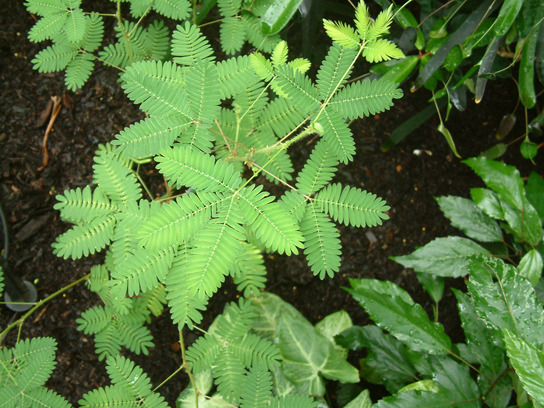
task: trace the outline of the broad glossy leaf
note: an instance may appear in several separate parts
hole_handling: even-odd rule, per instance
[[[363,327],[357,326],[352,327],[346,330],[336,337],[338,344],[353,350],[367,349],[367,354],[365,358],[361,360],[361,377],[372,383],[385,385],[389,392],[394,393],[416,378],[416,370],[408,358],[405,346],[391,335],[384,333],[379,327],[372,325],[368,325]]]
[[[283,29],[288,23],[303,0],[277,0],[269,3],[271,4],[261,18],[260,24],[262,33],[266,35],[272,35],[277,33]]]
[[[431,322],[428,316],[420,305],[413,302],[407,293],[401,296],[390,293],[406,292],[391,282],[368,279],[349,279],[353,289],[346,289],[365,309],[378,326],[382,327],[414,351],[422,351],[432,354],[445,354],[451,349],[451,343],[442,326]]]
[[[489,255],[489,251],[469,239],[460,237],[450,236],[451,237],[439,238],[432,241],[408,255],[403,256],[391,257],[391,259],[403,265],[404,267],[411,268],[418,272],[423,272],[445,277],[458,277],[466,275],[468,271],[467,267],[470,257],[474,255]]]
[[[497,37],[500,37],[506,34],[514,22],[523,4],[524,0],[505,0],[500,9],[499,14],[496,21],[494,25],[494,32]]]
[[[449,358],[433,358],[431,363],[433,371],[433,379],[438,385],[441,394],[450,399],[450,401],[456,401],[455,407],[462,408],[478,408],[481,406],[480,401],[480,393],[477,385],[470,375],[469,368],[467,365],[459,363],[448,357]]]
[[[324,318],[319,322],[315,325],[315,329],[321,334],[327,338],[332,342],[334,342],[334,337],[342,332],[347,329],[353,326],[353,323],[348,313],[344,310],[340,310],[329,315]]]
[[[536,286],[542,275],[543,267],[543,261],[542,256],[536,249],[532,249],[523,256],[518,266],[518,270],[519,274],[529,280],[533,286]]]
[[[344,408],[371,408],[372,404],[372,402],[370,398],[370,395],[368,390],[364,390],[354,399],[344,406]]]
[[[479,257],[470,263],[470,280],[467,284],[470,293],[473,298],[477,314],[483,319],[488,326],[499,332],[509,330],[530,343],[539,344],[544,343],[544,312],[541,304],[538,300],[531,284],[517,272],[515,268],[505,264],[497,258],[487,258]]]
[[[452,405],[450,399],[440,394],[427,391],[411,390],[409,391],[401,392],[395,395],[382,399],[375,404],[375,408],[451,408]]]
[[[419,282],[423,287],[426,292],[427,292],[434,302],[439,302],[442,298],[445,286],[445,278],[431,274],[419,272],[416,272],[416,276]]]
[[[325,366],[329,352],[330,346],[327,340],[316,332],[314,328],[309,322],[293,318],[292,316],[287,315],[280,317],[278,324],[278,335],[280,351],[283,358],[283,364],[282,364],[284,375],[300,390],[313,395],[323,395],[325,391],[325,385],[323,380],[319,374],[321,368]]]
[[[453,226],[461,230],[470,238],[483,242],[499,242],[503,239],[501,229],[495,220],[486,214],[471,200],[465,198],[453,196],[436,197],[441,210],[447,218],[449,218]]]
[[[493,218],[500,220],[505,220],[505,212],[501,204],[497,193],[489,189],[483,188],[473,188],[470,190],[471,198],[475,203],[484,213]]]
[[[469,350],[475,351],[474,355],[477,361],[483,366],[487,367],[497,375],[502,368],[505,355],[504,350],[496,345],[493,331],[486,326],[483,321],[476,312],[473,300],[466,294],[455,289],[452,289],[457,299],[459,314]]]
[[[500,162],[487,159],[483,157],[465,159],[463,162],[473,169],[478,176],[480,176],[487,186],[498,194],[507,202],[519,210],[523,209],[524,188],[523,181],[518,171],[514,166],[510,166]]]
[[[447,40],[433,56],[425,66],[425,67],[420,73],[413,88],[414,89],[420,88],[443,64],[450,51],[454,46],[463,42],[466,38],[470,36],[482,21],[483,17],[490,11],[491,0],[487,0],[480,3],[479,7],[470,14],[463,22],[455,32],[451,34]]]
[[[544,179],[540,175],[535,172],[531,172],[526,185],[526,196],[529,201],[533,206],[539,215],[540,219],[544,221]]]
[[[504,334],[504,340],[507,352],[511,362],[519,377],[524,388],[533,399],[544,405],[544,353],[525,341],[506,330]]]

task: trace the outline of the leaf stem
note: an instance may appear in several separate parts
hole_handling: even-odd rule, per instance
[[[23,324],[27,318],[46,303],[56,297],[63,293],[74,286],[80,283],[89,279],[90,273],[69,284],[50,295],[44,299],[36,303],[36,305],[28,311],[20,318],[16,321],[7,326],[0,334],[0,345],[8,332],[12,330],[15,326]]]

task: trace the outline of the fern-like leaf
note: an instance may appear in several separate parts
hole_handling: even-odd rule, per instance
[[[221,47],[227,55],[232,55],[240,51],[245,41],[247,35],[246,32],[246,26],[240,18],[236,17],[227,17],[223,19],[220,29],[220,33]]]
[[[86,224],[80,225],[76,225],[61,235],[57,237],[56,241],[52,244],[54,250],[54,254],[65,259],[69,258],[76,259],[89,255],[102,250],[111,242],[116,221],[115,215],[111,215],[104,218],[98,218]]]
[[[214,363],[217,357],[221,352],[224,346],[217,337],[206,334],[198,338],[187,350],[187,361],[194,373],[197,374],[209,369]]]
[[[167,276],[166,284],[168,292],[167,297],[173,322],[178,324],[180,330],[185,326],[191,329],[202,321],[202,315],[200,312],[206,309],[208,299],[201,299],[195,295],[191,295],[186,284],[187,280],[187,247],[179,251]]]
[[[217,68],[219,79],[218,81],[220,86],[220,98],[225,99],[233,96],[253,85],[257,83],[259,79],[252,67],[250,57],[246,55],[235,58],[231,58],[217,63]]]
[[[121,131],[111,143],[113,146],[117,146],[115,153],[127,158],[137,158],[157,155],[161,151],[166,148],[171,147],[176,139],[192,122],[182,115],[167,117],[153,117],[147,118]]]
[[[251,186],[243,189],[238,196],[240,208],[249,226],[255,233],[257,238],[265,245],[272,250],[289,255],[292,253],[298,254],[298,248],[302,248],[302,243],[303,239],[297,224],[293,218],[286,215],[281,206],[274,202],[272,197],[267,193],[262,191],[262,186],[255,187]]]
[[[257,130],[268,133],[273,133],[280,139],[284,137],[292,131],[292,130],[305,120],[305,116],[292,101],[281,98],[277,98],[270,102],[263,112],[256,128]]]
[[[277,346],[270,341],[252,333],[246,333],[239,341],[233,342],[230,344],[229,348],[245,367],[264,367],[271,371],[275,367],[279,366],[281,360],[281,356]]]
[[[151,60],[162,61],[167,57],[170,47],[169,35],[170,35],[169,31],[162,20],[160,21],[155,20],[152,25],[149,26],[147,30],[147,35],[145,39],[145,44],[148,56]]]
[[[87,28],[84,36],[80,43],[81,48],[88,52],[92,52],[96,51],[99,47],[102,41],[104,32],[104,25],[102,17],[99,14],[93,13],[86,17],[88,20],[87,24]]]
[[[241,226],[242,220],[232,200],[224,204],[217,218],[211,220],[201,232],[195,237],[194,246],[190,249],[187,267],[187,286],[191,295],[195,294],[201,299],[209,297],[220,287],[231,268],[241,248],[241,243],[245,238],[245,231]]]
[[[152,390],[151,383],[148,377],[139,366],[135,365],[132,361],[122,356],[111,356],[106,359],[107,368],[106,369],[113,384],[117,384],[122,386],[127,389],[134,398],[139,400],[145,398]]]
[[[292,104],[296,105],[302,112],[307,113],[311,112],[319,107],[320,103],[318,92],[308,77],[300,72],[287,65],[279,67],[277,81],[277,85],[289,98]]]
[[[84,12],[80,8],[76,8],[71,10],[67,13],[67,17],[63,25],[63,29],[69,41],[75,43],[79,43],[84,37],[87,26],[88,20],[87,20]]]
[[[115,270],[112,274],[112,279],[111,284],[118,293],[127,294],[130,296],[138,295],[142,292],[146,292],[155,288],[159,285],[159,282],[164,282],[169,269],[173,261],[174,255],[174,247],[170,247],[163,250],[153,251],[142,249],[136,250],[132,255],[128,257],[122,268]]]
[[[130,169],[111,149],[110,144],[105,147],[101,144],[94,158],[95,163],[93,167],[94,172],[93,176],[93,180],[112,201],[121,202],[132,201],[136,201],[141,198],[141,191],[136,176],[132,173]]]
[[[333,109],[324,109],[319,121],[323,127],[324,131],[322,136],[324,140],[338,160],[346,164],[351,161],[352,161],[355,154],[355,142],[353,138],[352,133],[344,119]]]
[[[362,54],[368,62],[375,63],[383,61],[387,61],[393,59],[398,59],[406,57],[404,54],[396,45],[389,41],[384,39],[378,39],[378,40],[370,42],[366,45],[364,49]]]
[[[212,62],[216,59],[213,55],[213,51],[207,39],[202,34],[200,29],[188,22],[187,21],[183,26],[179,24],[173,34],[172,45],[172,55],[174,58],[174,62],[184,65],[193,65],[198,62],[203,62],[208,61]]]
[[[332,179],[337,169],[338,161],[334,154],[331,154],[332,149],[330,145],[323,140],[320,140],[315,146],[310,157],[302,170],[297,177],[296,187],[299,193],[305,195],[312,195],[329,183]]]
[[[228,401],[232,403],[238,403],[238,396],[242,393],[245,376],[245,370],[243,365],[237,357],[232,352],[229,348],[225,348],[218,359],[218,364],[214,369],[212,374],[215,378],[215,383],[217,387],[217,391]]]
[[[59,13],[47,15],[43,17],[39,20],[34,25],[29,32],[28,36],[30,41],[35,42],[39,42],[50,39],[57,33],[62,29],[67,19],[67,15],[65,11],[64,13]]]
[[[265,288],[266,278],[266,270],[262,253],[255,245],[244,243],[243,246],[244,250],[238,256],[235,260],[231,274],[232,274],[234,283],[237,285],[237,290],[243,293],[246,298],[253,294],[258,294],[260,290]]]
[[[30,408],[72,408],[71,404],[67,402],[65,398],[55,392],[44,387],[39,387],[24,393],[24,403],[22,400],[21,402]]]
[[[260,27],[260,20],[251,13],[242,9],[241,16],[242,20],[246,27],[247,39],[249,43],[259,50],[269,53],[271,53],[277,44],[281,41],[281,37],[277,34],[271,35],[266,36],[262,34]]]
[[[314,275],[319,275],[320,279],[324,279],[326,275],[332,278],[335,272],[339,272],[341,249],[339,234],[334,224],[322,213],[317,210],[314,205],[310,205],[306,210],[305,215],[300,224],[301,231],[305,239],[304,246],[304,252],[309,265]]]
[[[326,100],[347,81],[352,68],[353,63],[357,54],[356,50],[349,48],[345,48],[338,45],[334,44],[330,49],[317,74],[317,87],[319,90],[321,98]]]
[[[82,316],[75,321],[78,323],[78,330],[83,331],[86,335],[92,334],[96,334],[100,332],[106,328],[111,322],[113,315],[112,311],[110,308],[98,305],[86,310],[80,315]]]
[[[270,182],[278,184],[281,180],[288,181],[292,178],[292,174],[294,170],[289,154],[284,150],[271,153],[259,153],[254,155],[253,161],[257,168],[262,168],[265,176]],[[278,139],[272,133],[258,132],[254,134],[248,134],[247,137],[241,137],[240,141],[242,145],[249,145],[256,149],[266,148],[276,143]]]
[[[218,0],[217,3],[220,12],[222,16],[227,17],[232,17],[236,15],[239,11],[241,6],[241,0]]]
[[[266,368],[258,367],[256,368],[250,368],[246,376],[241,394],[241,408],[258,408],[267,406],[272,396],[272,377]]]
[[[135,103],[141,104],[140,108],[145,111],[150,115],[157,116],[166,116],[177,115],[186,116],[188,120],[193,116],[187,99],[185,90],[182,85],[185,81],[180,68],[170,62],[150,61],[146,61],[133,64],[122,76],[123,83],[122,85],[129,98]]]
[[[25,392],[44,385],[54,369],[56,364],[55,357],[55,352],[57,344],[53,338],[47,337],[38,337],[30,340],[18,341],[12,351],[12,367],[9,371],[15,371],[13,381],[20,392],[24,394]]]
[[[365,2],[361,1],[357,6],[355,16],[355,23],[357,30],[359,36],[362,41],[367,41],[368,32],[372,21],[370,18],[367,6],[366,6]]]
[[[297,222],[301,221],[304,215],[306,208],[306,197],[298,192],[294,190],[289,190],[278,200],[278,204],[280,204],[286,213],[292,216]]]
[[[348,225],[356,227],[361,227],[381,225],[382,221],[389,218],[386,212],[391,208],[383,200],[370,192],[347,186],[343,187],[339,184],[333,184],[322,190],[315,198],[314,203],[320,210],[324,211],[336,221]]]
[[[179,188],[183,186],[191,187],[196,190],[201,191],[226,192],[232,191],[240,185],[242,180],[232,165],[224,162],[217,162],[212,156],[183,145],[165,150],[160,157],[159,155],[156,159],[159,163],[157,167],[169,182]]]
[[[79,402],[82,407],[95,408],[116,407],[131,407],[129,408],[137,407],[138,405],[131,395],[127,393],[125,387],[121,386],[106,386],[87,392]]]
[[[357,34],[353,29],[353,28],[346,24],[341,22],[334,22],[324,19],[324,27],[327,33],[332,40],[342,46],[346,48],[357,49],[359,46],[359,38]]]
[[[212,145],[213,137],[208,130],[211,126],[211,122],[219,116],[220,107],[218,73],[214,64],[208,63],[195,63],[188,71],[186,78],[186,84],[187,94],[193,113],[193,118],[195,130],[190,141],[182,137],[181,142],[200,148],[203,151],[209,151]]]
[[[117,205],[111,203],[108,198],[100,188],[96,188],[93,193],[90,186],[86,186],[82,191],[80,188],[65,191],[63,195],[56,195],[57,203],[53,208],[59,211],[62,219],[72,223],[85,222],[89,222],[96,218],[105,217],[113,213],[118,211]]]
[[[188,18],[191,10],[191,3],[187,0],[155,0],[153,4],[154,10],[166,17],[176,20],[184,20]]]
[[[388,9],[385,9],[381,11],[375,20],[373,24],[371,24],[368,30],[368,37],[369,41],[376,39],[388,33],[389,33],[389,28],[393,20],[393,8],[392,4]]]
[[[72,91],[75,91],[83,86],[90,76],[94,67],[94,56],[90,54],[78,54],[73,60],[69,62],[66,68],[65,79],[65,83],[68,89]]]
[[[113,43],[115,44],[110,44],[103,48],[99,53],[99,57],[104,64],[116,67],[123,68],[131,64],[131,57],[129,52],[126,48],[125,44],[119,42]]]
[[[40,51],[32,60],[33,68],[38,70],[38,72],[43,73],[55,72],[63,70],[75,57],[78,53],[77,46],[69,44],[64,43],[60,44],[54,44]]]
[[[169,247],[174,244],[188,241],[205,226],[212,216],[215,216],[217,208],[225,199],[222,195],[212,193],[198,192],[199,193],[186,194],[167,204],[163,204],[160,210],[142,224],[136,231],[135,237],[139,242],[139,246],[144,246],[149,249],[157,249]]]
[[[64,13],[66,12],[66,7],[64,2],[56,0],[25,0],[25,6],[30,13],[35,14],[41,16],[45,16],[53,14]]]
[[[403,94],[396,83],[390,81],[379,79],[381,80],[368,80],[358,81],[343,89],[333,97],[329,105],[340,113],[345,118],[349,120],[366,116],[374,115],[390,108],[393,103],[393,99],[401,98]]]

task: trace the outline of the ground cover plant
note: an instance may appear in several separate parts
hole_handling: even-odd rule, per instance
[[[99,295],[105,305],[86,310],[78,321],[83,332],[94,335],[97,352],[106,363],[113,385],[88,392],[79,403],[84,406],[127,404],[166,405],[139,368],[118,353],[125,347],[136,353],[146,353],[152,342],[145,323],[168,302],[173,322],[179,326],[183,363],[179,370],[187,370],[193,389],[199,390],[194,376],[210,368],[219,395],[207,405],[222,401],[246,407],[277,406],[315,406],[314,398],[325,394],[321,376],[345,382],[358,382],[357,370],[345,361],[346,355],[322,334],[314,333],[321,345],[315,352],[322,363],[317,370],[313,360],[307,363],[311,375],[300,377],[298,336],[286,337],[283,354],[272,341],[249,332],[256,313],[250,302],[243,299],[227,308],[210,329],[186,351],[182,329],[199,324],[208,301],[229,275],[246,298],[258,295],[265,283],[262,250],[289,254],[303,251],[315,275],[332,277],[340,265],[340,239],[332,220],[356,227],[375,226],[387,217],[388,206],[379,197],[358,188],[329,183],[339,162],[351,162],[356,148],[347,121],[384,111],[403,93],[391,81],[348,81],[355,62],[362,56],[371,62],[403,56],[396,46],[383,38],[393,18],[389,9],[372,21],[364,4],[358,5],[354,27],[325,20],[325,29],[335,43],[318,69],[316,85],[304,74],[310,63],[300,58],[289,62],[286,42],[277,42],[269,59],[259,52],[216,63],[211,46],[195,25],[187,22],[178,25],[172,36],[171,61],[154,60],[149,42],[141,46],[148,52],[138,61],[133,61],[132,47],[141,37],[126,35],[138,31],[138,27],[119,28],[123,35],[117,50],[128,57],[113,61],[101,55],[107,64],[120,63],[121,83],[130,98],[146,112],[147,118],[121,132],[112,143],[100,146],[95,157],[93,185],[64,192],[56,206],[64,219],[75,225],[55,241],[54,250],[59,257],[77,259],[107,248],[105,264],[94,267],[87,278],[90,289]],[[47,60],[57,67],[67,61],[67,86],[80,87],[90,72],[86,50],[95,49],[96,41],[90,46],[86,35],[98,38],[99,18],[85,15],[74,2],[58,3],[28,1],[30,11],[43,15],[30,34],[33,40],[52,38],[56,43],[36,58],[38,68]],[[18,343],[3,354],[2,393],[7,405],[67,406],[66,400],[42,387],[53,368],[53,339]],[[287,149],[310,136],[320,136],[306,164],[294,180]],[[145,181],[140,171],[150,167],[152,158],[157,164],[165,189]],[[265,178],[287,189],[277,200],[263,188]],[[25,321],[27,315],[5,329],[8,331]],[[195,407],[203,393],[193,391]]]
[[[429,98],[430,105],[416,116],[398,127],[384,142],[383,148],[391,148],[436,113],[439,117],[439,125],[437,129],[445,138],[456,156],[455,138],[448,129],[446,124],[452,108],[462,111],[466,109],[468,100],[485,103],[484,94],[489,81],[507,78],[515,82],[518,91],[511,96],[518,100],[514,111],[504,115],[502,123],[497,132],[497,141],[486,154],[491,158],[497,158],[504,154],[508,146],[515,144],[524,158],[533,159],[537,154],[542,141],[541,136],[542,114],[538,107],[534,110],[544,82],[544,31],[542,23],[544,6],[543,0],[511,1],[452,1],[444,4],[430,0],[419,0],[395,6],[396,22],[401,28],[395,35],[400,46],[407,58],[377,64],[371,69],[374,73],[398,82],[411,81],[411,92],[424,88],[430,91]],[[513,125],[518,118],[525,122],[525,134],[510,134]],[[388,0],[376,0],[383,8],[393,4]],[[524,110],[523,114],[515,113],[519,105]],[[419,14],[415,11],[414,4],[419,6]]]

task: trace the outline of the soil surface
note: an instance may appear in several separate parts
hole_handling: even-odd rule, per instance
[[[0,199],[9,227],[9,264],[14,273],[35,283],[41,299],[88,273],[92,265],[100,263],[100,255],[76,261],[59,259],[52,254],[51,244],[57,236],[68,228],[53,208],[56,194],[68,188],[84,187],[91,182],[93,154],[98,144],[111,140],[120,130],[144,116],[125,96],[117,82],[117,72],[99,65],[83,89],[75,93],[65,90],[63,73],[42,75],[32,69],[31,59],[44,46],[28,42],[26,35],[35,20],[18,0],[4,4],[0,14],[0,43],[2,94],[0,110]],[[379,227],[371,229],[340,228],[343,248],[341,272],[333,279],[320,280],[313,276],[303,257],[267,256],[268,289],[294,305],[313,323],[340,309],[346,310],[357,325],[371,323],[363,310],[341,287],[348,286],[348,278],[374,278],[390,280],[402,286],[432,314],[433,303],[420,286],[413,272],[389,260],[390,256],[407,254],[436,237],[457,233],[441,214],[433,197],[443,195],[468,196],[470,187],[482,185],[481,181],[451,153],[444,139],[436,130],[438,123],[436,118],[427,122],[414,134],[388,152],[379,150],[384,138],[401,123],[426,106],[429,93],[423,90],[411,95],[405,86],[405,96],[388,112],[352,124],[358,147],[356,161],[339,169],[336,181],[366,189],[385,199],[391,207],[389,220]],[[58,340],[57,367],[47,385],[75,404],[85,392],[109,383],[103,363],[97,360],[92,339],[77,330],[76,320],[83,311],[99,302],[81,283],[50,302],[31,316],[22,328],[21,337],[50,336]],[[478,154],[495,143],[495,134],[501,118],[516,108],[517,92],[513,81],[503,80],[489,83],[483,103],[477,105],[471,102],[464,113],[453,111],[447,125],[454,137],[460,154],[465,158]],[[171,323],[168,312],[151,323],[155,344],[148,357],[130,355],[150,376],[154,384],[160,384],[180,365],[176,328]],[[463,339],[452,293],[447,289],[439,307],[439,319],[455,342]],[[213,298],[204,326],[221,312],[226,301],[235,300],[237,294],[233,285],[227,283]],[[188,380],[180,373],[159,390],[172,406]],[[54,97],[60,99],[61,107],[47,141],[48,162],[44,169],[43,141],[50,118],[48,107]],[[539,167],[521,159],[516,144],[504,157],[505,162],[520,166],[523,177]],[[0,327],[4,328],[20,316],[2,306],[0,317]],[[523,135],[523,120],[519,120],[508,140]],[[13,329],[3,341],[4,345],[13,346],[18,332]],[[383,394],[380,387],[370,386],[374,401]],[[449,286],[465,288],[462,281],[448,281]],[[307,154],[311,146],[301,146],[301,157]],[[523,118],[523,111],[518,108],[517,116]]]

